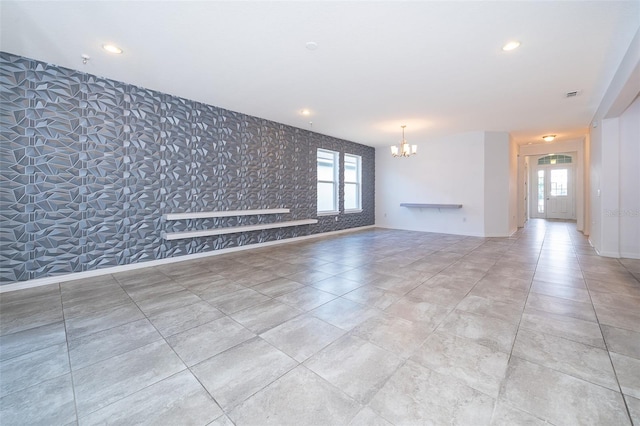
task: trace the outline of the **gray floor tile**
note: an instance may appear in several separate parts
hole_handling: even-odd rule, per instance
[[[462,300],[456,307],[456,309],[475,314],[496,318],[507,322],[518,323],[520,320],[523,308],[520,304],[513,304],[476,296],[470,295]]]
[[[113,403],[142,389],[184,370],[186,367],[168,345],[163,341],[157,341],[150,344],[75,371],[73,375],[78,416],[81,418]]]
[[[447,308],[453,308],[464,298],[466,291],[458,289],[453,289],[442,287],[433,287],[424,283],[407,294],[408,297],[416,298],[424,301],[428,303],[438,305]]]
[[[633,331],[640,333],[640,309],[632,310],[628,310],[617,308],[613,308],[603,305],[594,306],[595,308],[599,323],[610,326]]]
[[[304,311],[309,311],[330,301],[336,298],[336,295],[319,290],[312,287],[304,287],[302,288],[285,294],[276,298],[279,301]]]
[[[634,331],[617,328],[605,325],[600,325],[609,351],[635,358],[640,360],[640,333]]]
[[[587,321],[597,322],[595,312],[591,303],[578,302],[566,299],[531,292],[527,300],[526,307],[529,308],[554,314],[567,316]]]
[[[535,413],[540,417],[553,424],[607,425],[630,425],[621,394],[563,373],[534,364],[516,357],[512,357],[509,366],[502,394],[507,402],[513,406],[529,413]]]
[[[475,425],[489,425],[494,405],[494,399],[463,384],[452,378],[442,375],[409,360],[405,365],[401,367],[375,396],[369,405],[374,411],[393,424],[402,425],[424,424]]]
[[[131,300],[130,302],[101,310],[89,311],[82,315],[71,318],[65,318],[65,324],[67,333],[69,338],[73,339],[114,327],[145,318],[144,314],[140,310]]]
[[[403,358],[409,357],[425,340],[431,331],[430,329],[423,327],[420,323],[416,323],[384,313],[380,313],[359,325],[352,330],[353,334],[395,354]]]
[[[510,353],[517,329],[517,324],[515,324],[494,318],[472,314],[462,311],[454,310],[443,322],[436,331],[447,333],[472,340],[477,343],[488,347],[492,349],[506,353]]]
[[[61,344],[56,345],[25,354],[0,362],[0,375],[1,379],[0,394],[0,398],[13,393],[42,382],[66,374],[70,371],[68,354],[66,342]]]
[[[446,308],[441,306],[422,301],[422,300],[407,296],[405,296],[392,304],[384,311],[390,314],[416,323],[420,323],[423,327],[432,331],[438,326],[451,310],[450,308]]]
[[[500,398],[496,403],[491,422],[491,426],[512,426],[516,425],[521,426],[549,426],[548,422],[524,411],[518,409],[510,405]]]
[[[624,394],[624,398],[627,404],[633,424],[636,425],[640,424],[640,400]]]
[[[148,318],[163,336],[167,337],[192,328],[212,321],[220,318],[225,315],[223,313],[206,302],[202,301],[193,304],[167,311]]]
[[[64,313],[65,319],[86,315],[94,311],[100,310],[104,310],[131,302],[131,298],[123,291],[119,291],[117,292],[113,292],[102,297],[93,298],[69,304],[64,304]]]
[[[180,357],[187,365],[191,366],[196,364],[215,355],[254,337],[255,335],[237,323],[227,317],[224,317],[219,319],[185,331],[174,335],[166,339]]]
[[[507,353],[501,352],[479,344],[467,339],[437,332],[429,336],[425,342],[414,354],[411,359],[421,365],[446,376],[455,377],[468,386],[494,398],[498,396],[500,385],[505,375],[509,356]]]
[[[264,302],[237,312],[231,315],[233,319],[256,334],[260,334],[289,320],[303,313],[302,311],[280,302],[276,300],[269,300]]]
[[[283,425],[301,426],[334,425],[347,424],[361,408],[359,404],[342,394],[303,366],[299,366],[250,398],[228,414],[237,426],[252,425]]]
[[[221,415],[222,410],[189,371],[185,370],[134,393],[80,419],[82,425],[118,424],[125,425],[188,425],[203,425],[207,424]]]
[[[268,296],[274,298],[299,289],[304,287],[304,285],[290,279],[283,277],[282,277],[269,281],[261,283],[252,287],[252,289]]]
[[[24,302],[30,299],[42,297],[47,298],[49,297],[60,298],[61,293],[59,284],[51,284],[19,290],[0,293],[0,309],[14,302]]]
[[[404,294],[380,288],[366,284],[350,292],[343,295],[342,297],[349,300],[378,309],[385,309],[403,296]]]
[[[206,426],[235,426],[234,424],[228,416],[224,415],[222,415]]]
[[[4,304],[0,310],[0,335],[10,334],[50,324],[59,322],[63,320],[63,314],[59,297],[56,302],[54,301],[53,306],[46,302],[44,304],[16,303],[9,307]]]
[[[271,300],[271,298],[251,289],[246,288],[241,290],[216,297],[208,300],[209,303],[223,312],[227,314],[231,314],[249,307]]]
[[[202,299],[188,290],[182,290],[176,292],[144,299],[136,302],[145,315],[150,316],[154,316],[178,308],[190,305],[201,301]]]
[[[548,313],[527,308],[523,315],[520,328],[532,330],[564,338],[600,348],[605,349],[604,342],[600,328],[597,323],[595,323],[561,315]]]
[[[640,296],[634,296],[627,294],[622,294],[602,292],[591,289],[590,293],[592,301],[595,306],[604,305],[616,309],[621,308],[627,310],[636,310],[640,305]]]
[[[0,418],[4,425],[67,425],[76,421],[76,417],[73,388],[70,374],[65,374],[0,398]]]
[[[362,286],[362,283],[338,276],[331,276],[331,277],[318,281],[313,282],[310,285],[320,290],[339,296],[343,295],[358,288]]]
[[[227,411],[245,400],[298,365],[296,361],[258,337],[256,337],[192,367],[193,373],[205,387],[221,407]]]
[[[400,358],[364,340],[352,335],[347,335],[333,343],[306,361],[304,365],[351,397],[363,404],[367,403],[399,366],[403,362]]]
[[[590,303],[590,299],[589,294],[585,286],[581,288],[553,283],[549,283],[541,281],[534,281],[531,287],[531,292],[536,293],[575,301],[577,302]]]
[[[138,302],[147,299],[170,294],[185,290],[183,286],[173,281],[165,281],[167,282],[153,283],[146,283],[142,285],[131,286],[125,287],[125,290],[132,300]]]
[[[161,336],[147,319],[144,319],[129,323],[75,339],[68,341],[69,355],[72,369],[76,370],[146,345],[163,338]]]
[[[622,390],[623,394],[631,396],[640,399],[640,360],[612,352],[610,353],[612,362]]]
[[[318,318],[332,325],[348,331],[370,318],[376,315],[379,311],[344,298],[337,298],[309,312],[309,314]]]
[[[618,390],[618,386],[608,353],[602,349],[551,335],[525,329],[520,329],[513,349],[513,355],[544,366],[614,390]]]
[[[0,336],[0,361],[2,361],[58,344],[66,343],[66,334],[63,322],[58,322],[10,334]]]
[[[311,316],[299,316],[284,323],[262,334],[261,337],[285,353],[299,362],[302,362],[317,352],[337,339],[346,332],[340,329]]]
[[[352,420],[349,424],[349,426],[394,426],[387,421],[368,407],[364,407]]]

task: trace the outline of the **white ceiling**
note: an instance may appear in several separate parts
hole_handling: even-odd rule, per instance
[[[423,2],[385,1],[324,2],[162,1],[0,1],[1,50],[63,66],[373,146],[387,146],[400,140],[402,123],[407,125],[406,138],[412,144],[449,134],[478,130],[509,131],[518,143],[539,142],[542,135],[552,133],[564,140],[582,136],[634,35],[640,27],[640,1]],[[107,41],[119,45],[125,52],[117,57],[100,48]],[[523,44],[515,51],[503,52],[500,46],[514,38]],[[313,52],[304,47],[309,40],[319,44]],[[567,99],[564,93],[579,90],[579,96]],[[299,113],[304,107],[312,112],[308,118]],[[86,53],[91,59],[83,66],[81,55]]]

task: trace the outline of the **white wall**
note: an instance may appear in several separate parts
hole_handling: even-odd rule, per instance
[[[516,186],[515,174],[512,179],[512,157],[515,153],[509,135],[503,132],[485,132],[484,149],[484,183],[484,203],[485,207],[484,226],[484,235],[490,237],[511,235],[516,229],[515,225],[516,215],[513,210],[515,203],[516,196],[512,188]]]
[[[503,132],[470,132],[427,141],[419,141],[418,155],[408,158],[393,158],[387,149],[378,149],[376,153],[376,226],[391,228],[475,236],[508,236],[516,230],[516,168],[516,150],[508,134]],[[400,203],[463,204],[463,209],[424,209],[400,207]]]
[[[602,256],[640,258],[639,219],[635,209],[639,209],[638,195],[640,184],[638,176],[640,161],[637,124],[640,120],[637,103],[637,98],[640,91],[640,29],[632,41],[592,120],[589,137],[590,177],[590,242]]]
[[[640,98],[636,98],[633,104],[619,118],[620,163],[619,174],[620,178],[619,207],[619,225],[620,233],[619,248],[621,257],[632,258],[640,258]]]
[[[381,148],[376,151],[376,226],[400,229],[478,236],[484,236],[484,132],[472,132],[431,140],[409,142],[418,144],[418,155],[408,158],[393,158],[388,149]],[[401,202],[443,204],[441,203],[463,204],[463,209],[420,209],[400,207]]]

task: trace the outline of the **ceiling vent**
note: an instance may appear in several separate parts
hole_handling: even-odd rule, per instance
[[[575,97],[579,94],[579,91],[570,91],[572,92],[567,92],[566,94],[566,98],[570,98]]]

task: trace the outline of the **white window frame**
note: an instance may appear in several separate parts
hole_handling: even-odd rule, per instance
[[[334,202],[334,209],[332,210],[317,211],[317,216],[330,215],[334,215],[339,214],[339,169],[340,165],[339,158],[340,157],[339,152],[318,148],[317,151],[317,162],[319,153],[329,154],[333,156],[333,162],[334,166],[333,171],[333,181],[324,180],[320,180],[317,176],[317,185],[320,183],[329,183],[333,184]],[[316,165],[316,174],[317,172],[317,163]],[[319,205],[316,207],[319,208]]]
[[[345,207],[344,213],[357,213],[362,212],[362,157],[358,155],[344,153],[344,161],[345,179],[343,184],[344,190],[345,195],[346,191],[347,184],[356,184],[356,196],[357,204],[356,208],[348,209]],[[356,181],[347,181],[346,174],[346,167],[347,157],[355,159],[356,165]]]

